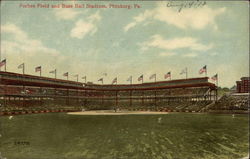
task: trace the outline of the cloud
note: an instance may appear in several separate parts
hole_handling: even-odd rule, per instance
[[[1,25],[1,33],[2,43],[1,47],[2,57],[7,59],[7,71],[20,73],[21,69],[17,69],[17,66],[24,62],[25,64],[25,73],[30,74],[34,74],[34,68],[39,65],[42,65],[43,71],[43,76],[45,75],[52,76],[47,72],[59,65],[62,67],[67,67],[68,63],[64,62],[70,59],[65,57],[67,56],[62,55],[59,51],[53,48],[50,48],[46,46],[38,39],[31,38],[29,35],[18,26],[12,23],[8,23]]]
[[[135,25],[136,27],[136,22],[132,22],[128,24],[124,27],[124,31],[128,31],[129,29],[134,27]]]
[[[213,52],[209,54],[211,55],[209,56],[215,56],[219,54],[217,52]]]
[[[192,58],[197,57],[199,55],[196,53],[187,53],[183,55],[183,57],[187,57]]]
[[[91,15],[87,18],[90,22],[97,22],[101,20],[101,17],[99,11],[97,11],[97,12]]]
[[[147,10],[134,17],[132,22],[131,22],[124,27],[125,32],[132,28],[141,23],[150,21],[155,20],[163,22],[167,24],[176,26],[177,28],[184,29],[192,28],[193,29],[203,29],[209,25],[216,31],[218,27],[215,22],[215,18],[225,12],[226,8],[224,8],[212,9],[207,6],[200,8],[186,8],[179,12],[174,8],[166,7],[166,3],[158,3],[157,7],[151,10]]]
[[[71,31],[71,35],[70,33],[71,37],[72,37],[76,38],[81,39],[87,34],[89,33],[94,34],[97,30],[96,26],[92,23],[90,22],[86,22],[82,20],[78,20],[75,25],[75,26]]]
[[[156,48],[167,50],[171,50],[187,48],[188,49],[196,51],[205,51],[211,49],[213,46],[213,44],[206,45],[199,43],[197,39],[196,38],[188,37],[184,37],[171,39],[167,40],[163,39],[163,37],[157,34],[153,36],[152,36],[149,41],[144,42],[140,44],[142,50],[146,50],[151,47]]]
[[[13,24],[10,23],[3,25],[1,27],[1,33],[5,33],[9,35],[6,35],[14,40],[3,40],[2,42],[2,46],[3,52],[20,53],[25,53],[25,55],[35,56],[34,55],[34,54],[39,53],[45,53],[51,56],[51,55],[55,56],[59,54],[59,53],[57,50],[50,48],[45,47],[40,40],[34,39],[29,38],[27,34],[17,26]]]
[[[53,9],[53,12],[57,19],[62,20],[72,20],[78,15],[82,13],[82,12],[74,10],[75,9],[70,9],[66,8],[68,9],[62,8],[55,8],[57,9]]]
[[[172,52],[163,52],[158,55],[163,56],[172,56],[177,54],[173,52]]]
[[[101,16],[100,16],[99,12],[95,12],[97,13],[91,15],[86,19],[88,20],[83,20],[81,19],[76,22],[74,27],[71,31],[70,36],[71,34],[71,37],[75,38],[82,39],[88,34],[92,35],[98,30],[97,27],[97,23],[101,20]]]

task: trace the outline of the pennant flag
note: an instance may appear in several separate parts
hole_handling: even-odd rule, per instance
[[[5,64],[6,66],[6,59],[2,60],[0,63],[0,67],[4,66]]]
[[[82,78],[82,79],[86,79],[86,76],[85,76],[83,77]]]
[[[187,73],[187,72],[186,68],[182,70],[180,74],[182,74]]]
[[[39,66],[35,68],[35,72],[41,72],[41,66]]]
[[[155,79],[156,78],[156,74],[154,74],[150,76],[149,79],[152,80],[150,79]]]
[[[107,73],[103,73],[103,76],[107,76]]]
[[[101,78],[97,81],[102,81],[103,83],[103,78]]]
[[[132,76],[131,76],[126,80],[129,81],[131,82],[132,80]]]
[[[63,76],[67,76],[68,78],[68,72],[67,72],[63,74]]]
[[[199,74],[201,74],[207,71],[206,65],[199,70]]]
[[[218,74],[217,74],[212,77],[211,78],[213,81],[217,81],[218,79]]]
[[[18,68],[19,69],[25,68],[24,67],[24,63],[23,63],[19,65]]]
[[[56,73],[56,69],[49,72],[50,73],[56,74],[54,73]]]
[[[116,83],[117,85],[117,77],[113,79],[112,84]]]
[[[78,74],[77,74],[73,76],[77,78],[77,83],[78,81]]]
[[[143,75],[141,75],[138,79],[138,81],[142,81],[143,79]]]
[[[166,79],[170,77],[171,77],[171,72],[167,72],[169,73],[165,74],[164,78]]]
[[[86,84],[87,78],[85,75],[84,77],[81,78],[85,80],[85,82]]]

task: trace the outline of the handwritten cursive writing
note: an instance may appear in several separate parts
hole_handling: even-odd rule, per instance
[[[202,1],[196,0],[198,1],[191,1],[183,2],[169,1],[166,6],[169,7],[174,8],[174,7],[178,8],[178,12],[180,12],[185,8],[200,8],[206,5],[206,1]]]

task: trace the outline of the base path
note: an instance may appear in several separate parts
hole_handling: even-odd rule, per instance
[[[118,111],[116,112],[112,110],[103,110],[98,111],[90,111],[74,112],[70,112],[66,114],[73,115],[142,115],[149,114],[147,115],[152,115],[156,114],[154,115],[168,114],[168,112],[162,112],[146,111]]]

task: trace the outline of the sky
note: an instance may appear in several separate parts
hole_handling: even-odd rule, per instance
[[[219,87],[232,87],[242,76],[249,76],[249,2],[219,1],[206,2],[203,6],[193,6],[180,9],[177,5],[184,4],[188,2],[172,1],[170,6],[170,1],[142,1],[120,1],[116,2],[84,1],[57,1],[53,2],[45,1],[34,1],[20,2],[1,1],[1,59],[7,59],[7,71],[11,72],[22,73],[22,69],[18,69],[18,65],[25,63],[25,74],[39,75],[34,68],[42,65],[42,76],[54,78],[50,71],[57,69],[57,78],[64,79],[63,73],[69,72],[69,80],[76,80],[75,75],[79,74],[79,82],[85,82],[81,77],[87,76],[87,81],[99,84],[98,79],[103,78],[105,84],[110,84],[114,78],[118,78],[118,84],[128,84],[127,79],[132,75],[134,83],[142,83],[136,79],[143,74],[144,82],[154,82],[148,78],[155,73],[158,81],[164,81],[164,75],[170,71],[173,79],[182,79],[186,76],[180,73],[186,67],[188,71],[188,78],[202,77],[206,75],[197,73],[206,64],[208,77],[218,74]],[[86,8],[87,4],[107,5],[107,8]],[[109,8],[110,4],[123,5],[130,5],[132,8]],[[65,8],[61,6],[77,4],[86,6],[83,8]],[[50,8],[41,8],[39,4],[47,4]],[[36,8],[24,8],[28,6],[34,5]],[[59,8],[52,8],[52,6],[59,6]]]

